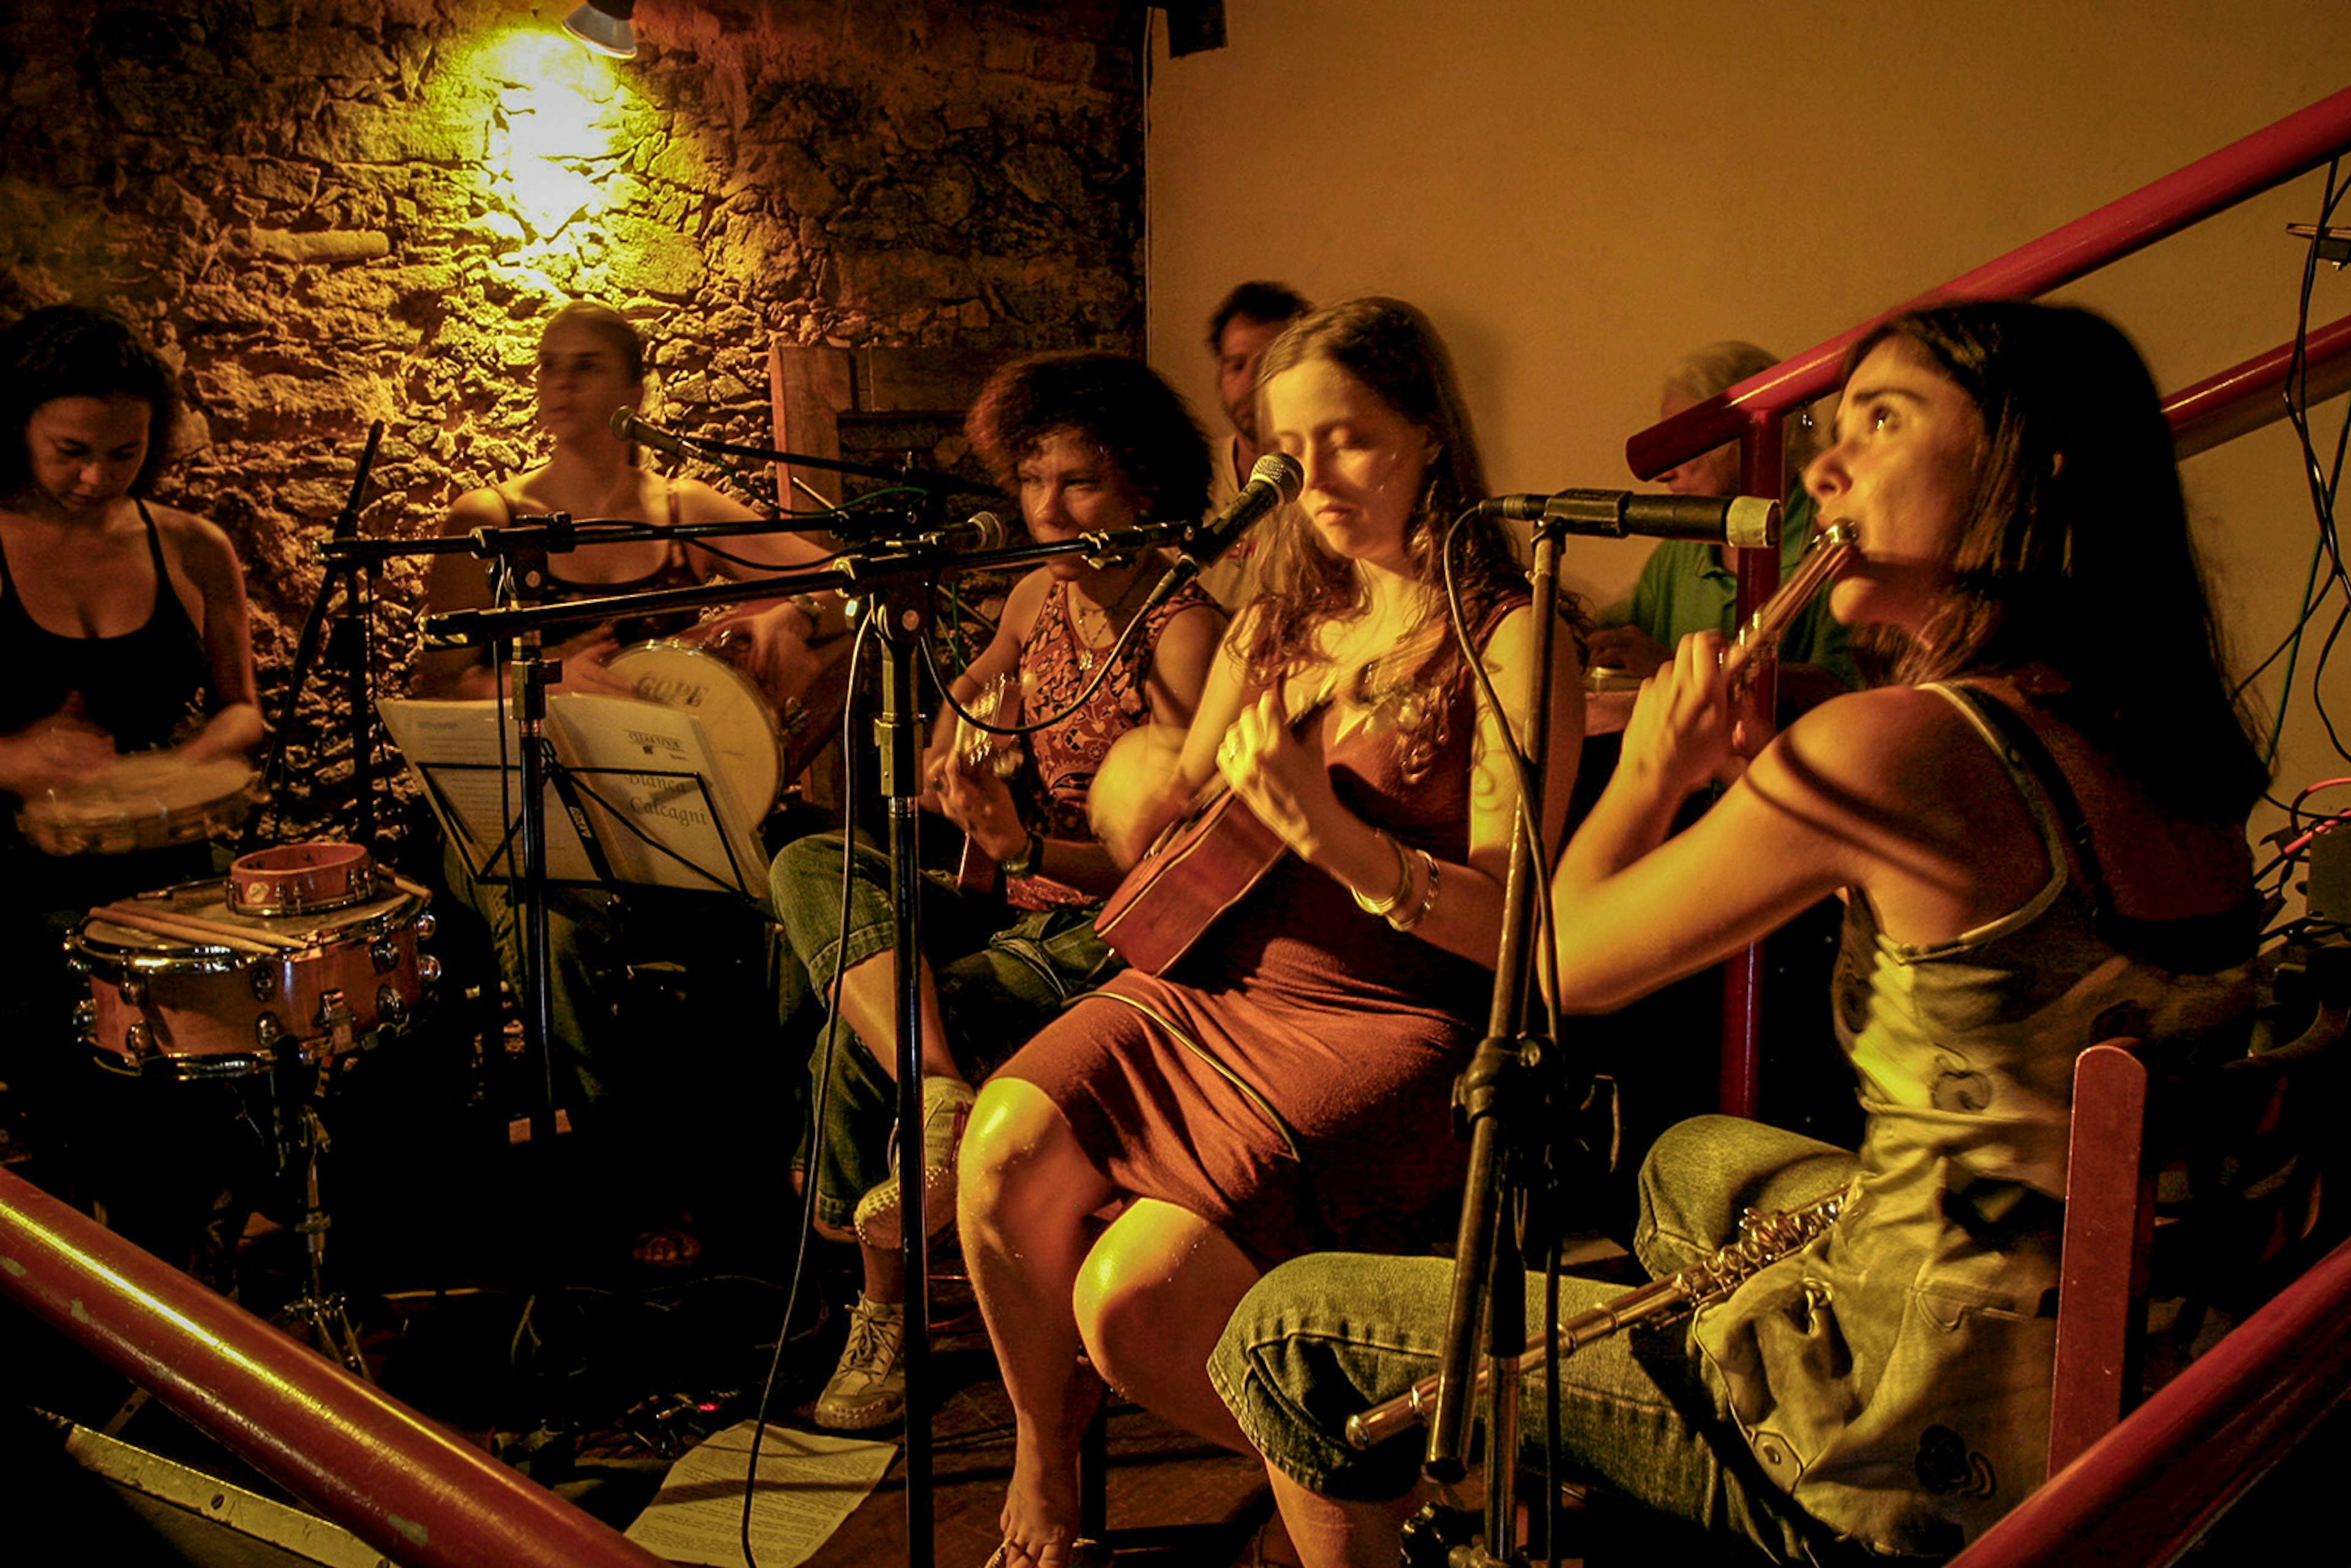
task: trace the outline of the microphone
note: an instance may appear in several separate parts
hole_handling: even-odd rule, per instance
[[[706,455],[690,447],[683,438],[644,421],[635,409],[624,405],[615,409],[609,423],[611,433],[621,440],[631,441],[674,457],[709,460]]]
[[[1474,508],[1479,516],[1553,525],[1571,534],[1621,538],[1629,533],[1653,537],[1699,540],[1745,549],[1776,547],[1780,538],[1781,503],[1754,497],[1719,497],[1594,489],[1567,489],[1551,495],[1525,494],[1491,497]]]
[[[1238,496],[1217,517],[1189,531],[1174,564],[1153,589],[1139,614],[1157,608],[1231,548],[1238,538],[1267,513],[1297,498],[1303,487],[1303,469],[1297,460],[1287,454],[1273,453],[1259,457]]]
[[[979,511],[962,522],[914,536],[908,541],[947,552],[959,554],[996,549],[1004,547],[1009,537],[1009,529],[1002,518],[994,511]]]

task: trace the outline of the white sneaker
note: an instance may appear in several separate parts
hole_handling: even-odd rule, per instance
[[[904,1324],[903,1305],[872,1301],[861,1295],[851,1317],[847,1340],[832,1376],[811,1408],[817,1424],[836,1429],[861,1430],[894,1422],[904,1415],[906,1393],[903,1356]]]
[[[924,1080],[923,1164],[925,1225],[927,1239],[935,1239],[955,1219],[959,1145],[977,1094],[968,1084],[951,1079],[929,1076]],[[884,1251],[901,1246],[903,1236],[903,1202],[900,1175],[894,1174],[861,1198],[854,1212],[854,1226],[861,1242]]]

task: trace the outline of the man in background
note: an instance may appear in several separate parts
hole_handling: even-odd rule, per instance
[[[1266,349],[1290,323],[1311,309],[1310,302],[1284,284],[1251,280],[1236,286],[1223,298],[1210,316],[1206,341],[1217,364],[1217,395],[1233,433],[1212,449],[1208,516],[1215,517],[1237,498],[1262,451],[1257,423],[1256,387],[1259,361]],[[1199,575],[1200,585],[1229,612],[1238,611],[1255,592],[1256,543],[1254,528]]]

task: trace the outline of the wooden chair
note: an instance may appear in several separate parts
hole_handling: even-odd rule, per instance
[[[2145,1392],[2147,1305],[2158,1265],[2171,1293],[2197,1302],[2249,1307],[2313,1256],[2341,1223],[2320,1226],[2321,1142],[2294,1114],[2294,1106],[2328,1098],[2312,1080],[2331,1077],[2347,1019],[2341,1005],[2328,1001],[2304,1033],[2289,1044],[2179,1078],[2152,1072],[2137,1039],[2116,1039],[2089,1048],[2075,1061],[2048,1456],[2053,1476],[2115,1425]]]

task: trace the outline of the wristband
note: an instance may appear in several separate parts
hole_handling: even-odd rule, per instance
[[[1036,876],[1041,857],[1043,843],[1041,835],[1033,828],[1027,832],[1025,843],[1017,856],[999,862],[999,869],[1007,879]]]

